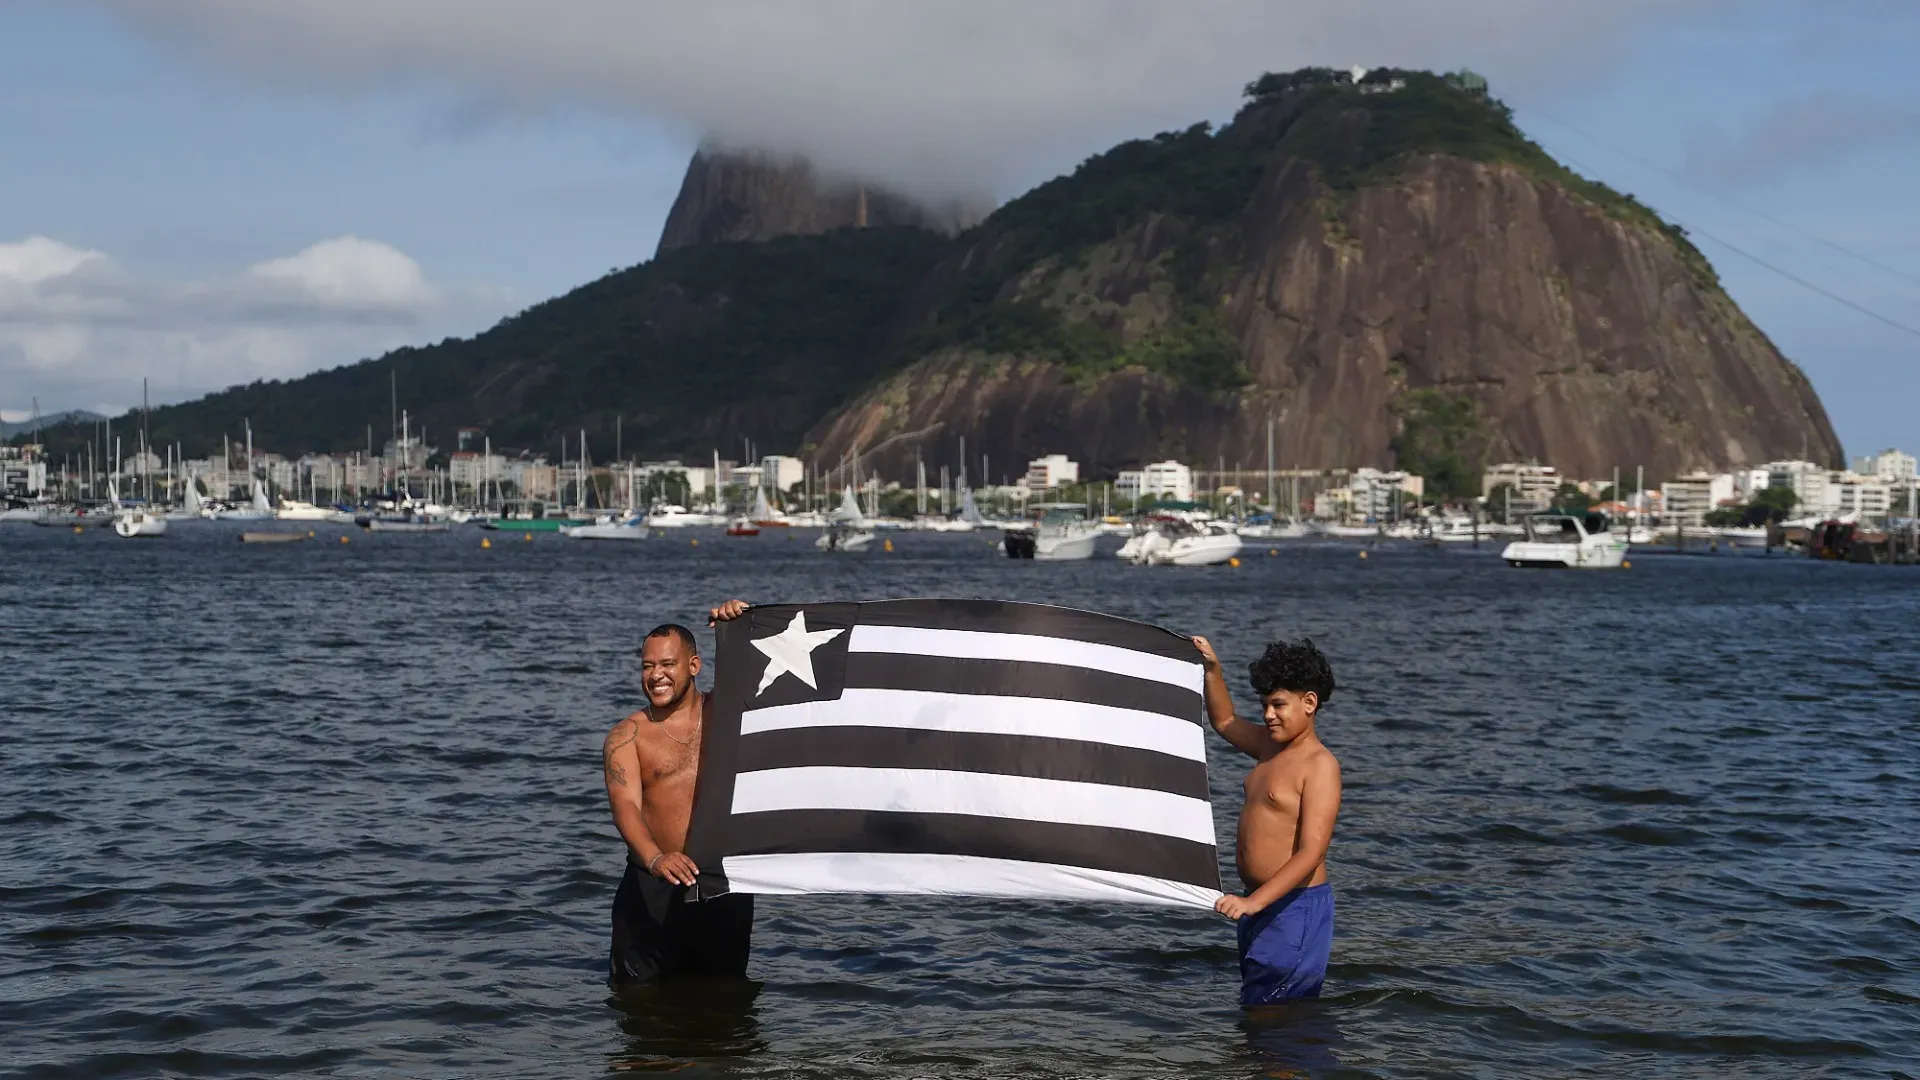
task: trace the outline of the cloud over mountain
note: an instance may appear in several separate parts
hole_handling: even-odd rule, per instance
[[[809,154],[828,167],[852,170],[926,196],[999,190],[1127,138],[1230,110],[1242,83],[1262,71],[1351,62],[1483,68],[1510,84],[1541,88],[1603,67],[1651,19],[1671,19],[1720,0],[1619,0],[1606,4],[1497,0],[1200,0],[1176,4],[1150,0],[979,0],[945,3],[880,0],[715,0],[677,5],[600,0],[92,0],[147,30],[256,78],[362,89],[397,81],[446,88],[501,109],[575,103],[666,123],[731,144]]]

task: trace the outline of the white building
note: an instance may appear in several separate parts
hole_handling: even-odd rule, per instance
[[[1563,479],[1554,467],[1528,463],[1506,463],[1490,467],[1483,474],[1482,499],[1488,498],[1498,486],[1507,485],[1512,489],[1511,509],[1517,513],[1544,510],[1551,506]]]
[[[36,496],[42,494],[46,487],[46,464],[33,452],[17,447],[0,446],[0,493],[17,497]]]
[[[1832,503],[1832,513],[1839,515],[1858,515],[1864,517],[1883,517],[1890,511],[1893,485],[1872,476],[1865,476],[1852,472],[1834,473],[1829,482],[1828,490]]]
[[[1663,522],[1697,528],[1704,526],[1706,514],[1736,499],[1735,477],[1731,474],[1714,474],[1696,472],[1663,482],[1660,490]]]
[[[1025,478],[1025,486],[1029,492],[1042,491],[1064,487],[1079,482],[1079,465],[1064,455],[1054,454],[1031,460]]]
[[[782,492],[789,491],[804,482],[806,473],[805,465],[799,458],[782,455],[764,456],[759,465],[764,478],[772,489]]]
[[[1743,501],[1751,501],[1756,493],[1767,488],[1769,480],[1768,470],[1764,468],[1747,468],[1734,471],[1732,474],[1735,497]]]
[[[1914,479],[1916,475],[1916,460],[1914,456],[1895,449],[1889,448],[1877,454],[1856,459],[1853,472],[1893,484]]]
[[[1137,500],[1150,496],[1163,500],[1190,502],[1193,498],[1193,473],[1192,468],[1173,460],[1147,464],[1142,470],[1120,472],[1114,491],[1123,498]]]
[[[478,492],[489,484],[505,479],[507,460],[503,455],[469,451],[457,451],[450,455],[448,468],[450,482],[457,488],[465,487]]]
[[[1808,461],[1788,460],[1769,463],[1764,466],[1768,474],[1768,487],[1790,489],[1795,497],[1793,516],[1834,514],[1838,495],[1829,492],[1831,472],[1824,467]]]
[[[1399,471],[1387,472],[1367,467],[1356,469],[1348,481],[1346,501],[1353,515],[1373,519],[1390,517],[1396,514],[1396,502],[1404,502],[1403,495],[1419,498],[1424,494],[1424,478]]]

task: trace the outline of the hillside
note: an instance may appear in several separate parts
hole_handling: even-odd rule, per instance
[[[1842,450],[1809,383],[1736,308],[1685,234],[1630,198],[1568,172],[1520,133],[1503,105],[1424,72],[1376,71],[1361,88],[1312,69],[1257,80],[1235,121],[1216,133],[1203,126],[1126,144],[1011,203],[961,238],[922,293],[900,353],[914,361],[814,428],[809,437],[828,457],[939,421],[1007,461],[1067,448],[1100,473],[1164,454],[1197,462],[1264,463],[1267,420],[1278,421],[1277,456],[1286,466],[1396,465],[1467,479],[1488,459],[1536,458],[1581,476],[1644,463],[1653,476],[1800,454],[1838,463]]]
[[[818,236],[689,247],[613,274],[523,312],[470,339],[452,339],[287,381],[260,381],[190,403],[153,409],[150,428],[156,446],[179,441],[190,455],[205,453],[250,421],[258,446],[289,454],[364,448],[371,425],[376,448],[387,438],[390,377],[401,407],[444,448],[457,426],[484,426],[496,447],[547,449],[585,429],[597,460],[613,456],[617,415],[624,445],[635,450],[704,452],[716,446],[730,453],[744,435],[771,446],[795,446],[808,425],[880,374],[887,321],[945,248],[941,237],[915,228],[843,230]]]
[[[917,449],[931,462],[953,461],[956,439],[1004,464],[1065,451],[1099,474],[1169,455],[1197,463],[1264,463],[1267,420],[1277,420],[1280,463],[1308,467],[1402,464],[1463,490],[1485,460],[1534,457],[1581,476],[1645,464],[1651,477],[1803,454],[1838,464],[1841,450],[1812,387],[1725,295],[1705,257],[1647,207],[1564,169],[1516,129],[1506,109],[1467,79],[1378,70],[1357,86],[1335,72],[1312,69],[1256,80],[1235,120],[1125,143],[1016,199],[955,238],[915,227],[847,229],[747,243],[687,243],[530,310],[474,338],[409,350],[290,382],[254,384],[153,414],[154,438],[203,449],[250,417],[259,443],[284,452],[355,449],[386,429],[388,372],[397,372],[400,404],[436,432],[483,425],[498,445],[549,447],[585,427],[598,459],[611,455],[616,416],[630,453],[734,453],[741,438],[831,461],[893,440],[871,463],[900,476]]]

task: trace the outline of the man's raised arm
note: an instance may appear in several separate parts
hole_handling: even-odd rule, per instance
[[[1211,644],[1205,637],[1196,636],[1191,639],[1202,656],[1204,669],[1204,696],[1211,726],[1234,747],[1257,759],[1263,759],[1275,751],[1276,745],[1265,727],[1240,720],[1235,714],[1231,696],[1222,673],[1219,660]]]

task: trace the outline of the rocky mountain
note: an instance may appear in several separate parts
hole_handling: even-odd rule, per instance
[[[991,206],[958,201],[932,206],[859,181],[824,176],[806,159],[776,157],[707,147],[694,155],[663,229],[657,254],[700,243],[767,240],[778,236],[819,234],[836,228],[912,226],[952,236],[985,217]]]
[[[1808,454],[1838,466],[1842,449],[1809,382],[1736,307],[1686,236],[1634,201],[1569,173],[1514,130],[1504,106],[1424,72],[1386,72],[1357,87],[1325,71],[1264,78],[1237,119],[1218,133],[1199,128],[1121,147],[1006,207],[960,240],[919,296],[903,368],[815,426],[809,438],[828,459],[936,424],[1012,462],[1049,451],[1075,453],[1098,474],[1165,455],[1195,462],[1264,463],[1267,421],[1277,421],[1277,457],[1284,466],[1405,465],[1427,473],[1454,473],[1461,488],[1486,460],[1539,459],[1581,477],[1644,464],[1652,476]]]
[[[905,477],[914,455],[957,465],[957,441],[1007,467],[1049,451],[1074,455],[1096,475],[1170,456],[1196,464],[1263,465],[1270,418],[1283,467],[1403,466],[1442,490],[1475,490],[1481,463],[1531,457],[1583,477],[1644,464],[1650,478],[1802,455],[1839,466],[1842,449],[1809,382],[1738,309],[1684,233],[1632,199],[1571,173],[1526,139],[1473,79],[1378,71],[1356,84],[1341,73],[1312,69],[1257,80],[1234,121],[1127,142],[1012,201],[972,227],[874,191],[848,194],[807,167],[703,152],[694,162],[657,257],[537,306],[471,339],[445,341],[286,382],[261,382],[153,413],[154,440],[206,447],[250,418],[258,443],[283,452],[355,449],[386,428],[390,374],[402,406],[432,432],[482,425],[499,444],[550,450],[585,429],[594,455],[734,452],[744,439],[830,463],[858,453],[867,468]]]

